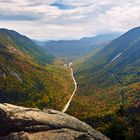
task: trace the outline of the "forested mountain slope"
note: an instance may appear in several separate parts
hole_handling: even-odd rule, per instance
[[[53,59],[53,57],[44,53],[44,51],[30,40],[30,39],[17,33],[17,32],[4,29],[0,29],[0,102],[5,102],[27,106],[38,107],[43,108],[45,107],[57,109],[62,109],[67,101],[72,91],[73,85],[69,70],[60,65],[49,64]],[[61,100],[61,105],[60,103]]]
[[[20,34],[15,31],[2,28],[3,29],[0,29],[1,42],[2,42],[2,38],[4,38],[9,41],[13,42],[14,45],[15,43],[15,47],[21,51],[29,55],[35,60],[41,63],[51,63],[53,61],[54,57],[46,52],[44,52],[44,50],[35,44],[32,40],[27,37]]]
[[[88,54],[88,55],[80,58],[74,62],[74,67],[75,75],[78,85],[78,89],[76,95],[73,100],[70,107],[68,112],[80,118],[81,119],[85,120],[89,123],[95,125],[98,129],[106,132],[110,130],[110,134],[115,133],[114,131],[120,131],[118,130],[120,127],[122,135],[125,137],[130,137],[124,132],[122,132],[125,129],[127,129],[126,132],[133,135],[133,140],[136,134],[139,138],[138,133],[139,129],[140,130],[138,126],[140,117],[139,119],[140,91],[140,26],[129,31],[111,42],[106,46],[96,52]],[[116,111],[118,115],[118,111],[124,114],[119,117],[113,115]],[[133,121],[134,125],[131,125]]]
[[[99,96],[103,95],[103,96],[107,96],[107,98],[115,98],[118,100],[110,100],[114,102],[115,102],[120,99],[119,98],[118,94],[120,89],[116,87],[125,87],[129,86],[134,85],[134,84],[138,86],[138,84],[140,81],[140,26],[129,31],[118,38],[114,40],[109,44],[97,52],[86,56],[87,57],[81,58],[74,62],[75,70],[75,75],[79,84],[79,89],[78,93],[83,96],[84,95],[89,95],[93,96],[95,94],[102,92],[102,93],[103,94],[99,94]],[[111,95],[106,93],[107,92],[109,93],[110,89],[115,91],[111,93],[116,95],[114,96],[109,96]],[[103,93],[102,91],[106,92],[104,94]]]
[[[83,70],[85,68],[84,65],[86,66],[86,69],[85,70],[93,72],[93,73],[97,71],[96,70],[92,70],[92,68],[97,67],[101,70],[101,69],[109,73],[113,73],[117,77],[119,81],[121,81],[125,84],[130,84],[136,82],[140,80],[139,77],[140,57],[140,26],[129,31],[120,37],[114,40],[97,53],[88,57],[83,62],[76,64],[77,70],[78,72],[78,66],[82,65],[84,66],[79,67],[79,71],[81,71],[81,67],[82,67]]]

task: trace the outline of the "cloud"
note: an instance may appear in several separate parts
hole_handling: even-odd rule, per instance
[[[5,12],[0,12],[0,20],[10,21],[8,20],[13,21],[33,21],[38,20],[42,17],[39,16],[41,15],[35,14],[32,12],[28,13],[30,12],[26,13],[26,12],[21,13],[23,12],[17,13],[11,12],[13,13]]]
[[[1,3],[15,3],[15,0],[0,0]]]
[[[76,6],[64,4],[59,2],[55,2],[50,5],[53,6],[54,6],[60,9],[64,10],[75,9],[76,7]]]
[[[140,0],[135,1],[131,0],[120,0],[116,1],[112,0],[71,0],[33,0],[35,1],[27,0],[0,0],[0,27],[10,28],[16,30],[21,33],[30,36],[31,38],[42,39],[60,39],[79,38],[85,36],[90,36],[104,33],[109,32],[124,32],[136,26],[140,26]]]

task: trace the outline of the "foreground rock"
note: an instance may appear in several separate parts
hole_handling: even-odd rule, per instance
[[[85,123],[80,121],[77,119],[73,117],[58,111],[50,110],[46,110],[42,111],[38,109],[34,108],[26,108],[9,104],[0,104],[0,139],[9,140],[109,140],[106,136],[95,130]]]

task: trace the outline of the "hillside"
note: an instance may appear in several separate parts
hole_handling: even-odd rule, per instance
[[[83,120],[85,120],[90,124],[97,127],[97,129],[105,133],[110,130],[110,136],[115,131],[119,131],[120,135],[118,139],[123,139],[123,137],[130,137],[126,134],[131,134],[133,140],[135,135],[139,137],[138,131],[140,130],[138,126],[139,122],[140,88],[140,26],[127,32],[118,38],[114,40],[104,47],[96,52],[88,54],[84,57],[79,58],[78,60],[74,61],[74,68],[76,80],[78,84],[78,89],[76,95],[73,99],[68,112],[69,113]],[[122,115],[118,115],[118,112],[123,112]],[[116,130],[118,126],[122,130]],[[128,129],[124,132],[121,132],[125,129]],[[134,109],[136,111],[131,111]],[[132,126],[132,122],[134,123]]]
[[[118,34],[113,33],[115,34],[111,33],[113,34],[108,34],[100,35],[93,37],[85,37],[79,40],[65,40],[55,41],[51,41],[47,42],[44,46],[42,46],[45,50],[54,55],[58,57],[62,57],[71,58],[73,59],[84,55],[90,52],[95,50],[96,49],[101,45],[102,45],[102,46],[106,44],[112,40],[116,38],[120,35],[118,32]]]
[[[112,73],[117,77],[120,82],[121,80],[123,84],[130,84],[139,81],[140,79],[138,79],[139,75],[139,71],[140,51],[140,46],[139,48],[140,42],[140,26],[129,31],[120,37],[114,40],[97,53],[96,53],[93,55],[91,55],[81,63],[77,64],[84,65],[86,65],[86,70],[92,70],[92,68],[102,69],[108,73]],[[81,69],[80,67],[79,71],[81,71]],[[127,79],[126,78],[125,80],[126,76],[128,76]],[[78,69],[78,66],[76,66],[77,68]],[[96,72],[96,69],[95,71],[92,72]]]
[[[0,102],[6,102],[25,106],[36,107],[44,108],[45,107],[61,110],[64,106],[71,94],[73,86],[73,82],[70,75],[69,69],[65,68],[61,65],[47,64],[50,63],[50,56],[46,55],[42,49],[33,43],[30,39],[19,34],[13,31],[10,31],[5,29],[1,29],[0,32]],[[39,64],[43,62],[43,65]],[[58,103],[61,101],[61,104]]]
[[[4,38],[8,40],[8,41],[12,41],[16,48],[25,53],[29,55],[34,59],[32,60],[36,60],[37,62],[44,63],[44,64],[47,63],[51,63],[53,61],[54,57],[46,52],[44,52],[44,50],[35,44],[32,40],[27,37],[20,34],[15,31],[6,29],[0,29],[1,42],[2,44],[2,38]]]

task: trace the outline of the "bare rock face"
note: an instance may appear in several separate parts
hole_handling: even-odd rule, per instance
[[[109,140],[106,136],[95,130],[85,123],[80,121],[77,119],[64,113],[57,111],[51,110],[45,109],[47,110],[42,111],[36,108],[26,108],[4,103],[6,104],[0,104],[0,140],[52,140]]]

